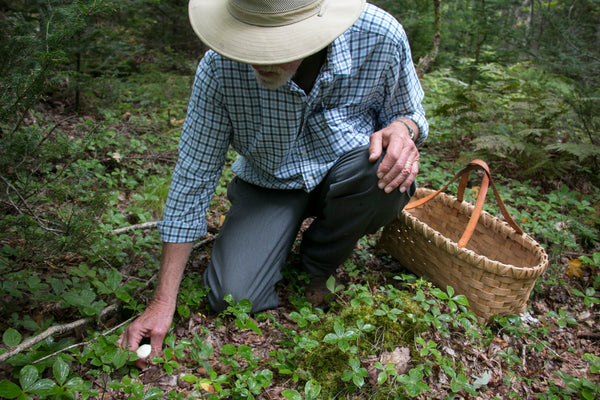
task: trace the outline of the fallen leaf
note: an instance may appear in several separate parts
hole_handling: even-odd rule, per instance
[[[122,161],[122,157],[119,153],[116,152],[109,154],[111,157],[111,158],[118,162],[120,162]]]
[[[409,368],[408,365],[410,361],[410,352],[409,348],[405,347],[402,348],[396,347],[393,352],[383,352],[380,357],[380,361],[382,365],[386,365],[390,363],[394,364],[394,367],[399,374],[403,374],[407,372]]]
[[[201,388],[205,391],[207,392],[214,393],[215,391],[214,387],[208,382],[206,381],[201,381],[200,384]]]
[[[577,259],[572,259],[568,261],[567,266],[566,275],[572,278],[574,277],[581,278],[582,274],[582,264],[581,260]]]

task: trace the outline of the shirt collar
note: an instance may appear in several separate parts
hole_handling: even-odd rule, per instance
[[[327,59],[327,68],[335,75],[350,75],[352,68],[352,58],[346,35],[343,34],[335,39],[330,46]]]

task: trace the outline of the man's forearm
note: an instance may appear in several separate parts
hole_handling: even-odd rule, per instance
[[[161,266],[158,285],[154,297],[154,301],[169,304],[173,306],[176,304],[177,295],[184,270],[190,254],[193,247],[193,243],[164,243],[162,249]]]

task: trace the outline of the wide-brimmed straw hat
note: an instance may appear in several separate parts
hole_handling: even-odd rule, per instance
[[[233,60],[249,64],[264,65],[286,63],[304,58],[324,48],[350,27],[359,17],[364,7],[365,0],[191,0],[189,4],[189,16],[194,31],[205,44],[218,53]]]

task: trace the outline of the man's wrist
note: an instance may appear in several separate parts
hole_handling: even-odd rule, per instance
[[[409,136],[412,141],[415,141],[418,137],[419,133],[419,129],[417,124],[413,121],[407,118],[398,118],[394,121],[400,123],[405,126],[408,132]]]

